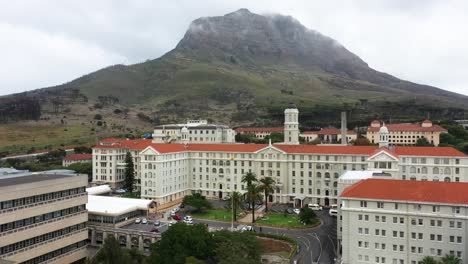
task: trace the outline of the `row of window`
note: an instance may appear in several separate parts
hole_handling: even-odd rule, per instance
[[[413,206],[414,211],[422,211],[423,206],[424,207],[428,207],[431,205],[427,205],[415,204]],[[453,206],[452,209],[452,213],[455,214],[460,214],[461,210],[461,208],[457,206]],[[377,209],[384,209],[385,207],[385,203],[383,202],[375,202]],[[374,203],[374,202],[362,201],[360,201],[360,207],[362,208],[366,208],[368,207],[368,203]],[[432,205],[431,207],[433,212],[437,213],[440,212],[440,206],[438,205]],[[398,210],[399,208],[399,204],[397,203],[391,203],[389,204],[393,204],[393,208],[394,210]],[[422,218],[418,220],[422,221]],[[376,218],[378,217],[380,216],[376,216]],[[412,221],[414,220],[413,218]]]
[[[86,228],[86,223],[82,223],[75,225],[71,226],[58,230],[44,234],[28,239],[8,245],[0,248],[0,255],[6,254],[24,248],[40,243],[46,241],[51,240],[58,237],[74,232],[78,230],[81,230]]]
[[[35,224],[64,216],[72,214],[86,210],[85,205],[80,205],[73,207],[64,209],[36,216],[23,219],[17,220],[13,222],[2,224],[0,226],[0,232],[3,232]]]
[[[14,200],[2,201],[0,204],[0,209],[7,209],[19,207],[32,204],[56,199],[86,192],[86,187],[80,187],[78,188],[74,188],[56,192],[54,192],[38,195],[15,199]]]
[[[54,258],[62,255],[79,248],[85,247],[88,243],[84,240],[79,242],[78,242],[60,249],[53,251],[35,258],[31,259],[27,261],[23,262],[23,264],[38,264]]]

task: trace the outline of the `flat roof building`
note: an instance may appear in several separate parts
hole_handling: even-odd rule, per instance
[[[30,173],[19,175],[5,175],[0,178],[0,259],[17,263],[39,263],[43,262],[52,263],[71,263],[87,257],[86,242],[88,235],[86,224],[88,216],[85,206],[87,199],[86,191],[87,175],[65,174]]]

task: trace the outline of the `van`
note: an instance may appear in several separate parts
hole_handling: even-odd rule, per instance
[[[337,207],[338,209],[337,204],[331,204],[330,207],[330,209],[335,209],[336,211]]]
[[[308,204],[308,207],[313,210],[316,211],[321,211],[323,209],[322,206],[321,206],[317,204]]]
[[[337,217],[337,209],[330,209],[329,211],[329,215],[333,217]]]

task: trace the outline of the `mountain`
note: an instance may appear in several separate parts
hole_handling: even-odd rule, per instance
[[[15,120],[15,113],[22,112],[15,108],[17,98],[36,100],[41,105],[42,115],[60,115],[64,112],[83,116],[88,119],[98,111],[104,115],[112,115],[117,120],[122,117],[113,113],[116,108],[132,113],[133,118],[158,123],[181,121],[191,118],[203,118],[232,125],[261,124],[279,124],[282,119],[282,109],[291,102],[299,106],[303,125],[307,126],[332,124],[338,120],[339,112],[344,109],[351,112],[350,120],[365,124],[372,118],[413,121],[425,118],[453,118],[462,114],[468,107],[468,97],[433,87],[405,81],[370,68],[367,63],[334,40],[304,26],[290,16],[274,15],[264,16],[252,13],[245,8],[223,16],[199,18],[192,22],[184,36],[175,48],[159,58],[134,65],[113,65],[59,86],[40,89],[23,94],[0,98],[8,107],[0,108],[0,122]],[[18,119],[35,114],[18,114]]]

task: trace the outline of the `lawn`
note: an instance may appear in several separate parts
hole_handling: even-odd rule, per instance
[[[279,227],[290,228],[309,228],[317,225],[321,222],[320,221],[317,217],[315,220],[312,224],[308,225],[304,225],[300,223],[299,222],[299,215],[293,214],[273,213],[269,213],[263,216],[263,218],[256,221],[257,224],[261,224]]]
[[[205,212],[201,213],[192,213],[192,217],[196,218],[211,220],[228,221],[231,221],[232,217],[232,213],[231,210],[219,209],[209,209],[203,211]]]

